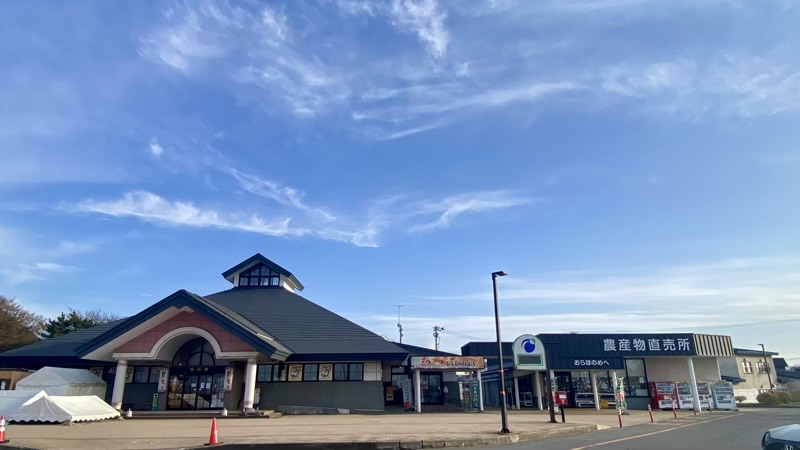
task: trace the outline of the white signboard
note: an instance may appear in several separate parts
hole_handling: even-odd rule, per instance
[[[229,366],[230,367],[226,367],[224,381],[224,391],[227,392],[231,392],[232,390],[233,384],[233,380],[234,368]]]
[[[168,382],[168,368],[159,368],[158,385],[158,392],[167,392]]]
[[[514,363],[516,369],[520,370],[539,371],[543,371],[547,369],[544,344],[533,335],[525,334],[517,338],[513,345]]]

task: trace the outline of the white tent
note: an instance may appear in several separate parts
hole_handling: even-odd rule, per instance
[[[95,395],[101,398],[105,398],[106,388],[106,383],[87,369],[72,369],[53,367],[44,367],[16,383],[16,391],[43,391],[52,396],[78,396]]]
[[[96,396],[49,396],[43,391],[36,393],[29,391],[7,391],[0,394],[0,414],[5,415],[9,422],[75,422],[92,421],[116,418],[120,418],[120,413]]]

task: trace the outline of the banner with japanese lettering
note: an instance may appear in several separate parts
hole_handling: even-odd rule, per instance
[[[540,339],[546,344],[553,354],[562,357],[579,357],[591,360],[597,357],[611,358],[616,357],[647,356],[696,356],[697,352],[692,334],[643,334],[593,334],[539,335]],[[551,344],[557,348],[550,348]]]

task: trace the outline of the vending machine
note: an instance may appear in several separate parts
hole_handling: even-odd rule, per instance
[[[721,381],[712,384],[712,396],[714,403],[714,408],[722,410],[737,410],[735,396],[732,383]]]
[[[673,397],[675,393],[675,384],[672,382],[650,382],[649,385],[651,403],[651,407],[654,411],[658,409],[665,410],[673,409]]]
[[[687,382],[676,382],[676,388],[678,400],[678,408],[683,409],[694,410],[693,397],[691,391],[690,384]]]
[[[709,407],[709,403],[713,401],[711,395],[710,383],[701,381],[697,382],[698,395],[700,406],[702,410],[707,410]],[[713,402],[712,405],[713,408]]]

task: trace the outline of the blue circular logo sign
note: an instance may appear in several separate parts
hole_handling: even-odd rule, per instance
[[[524,339],[526,340],[522,341],[522,346],[526,353],[531,353],[535,350],[536,346],[535,341],[531,339]]]

